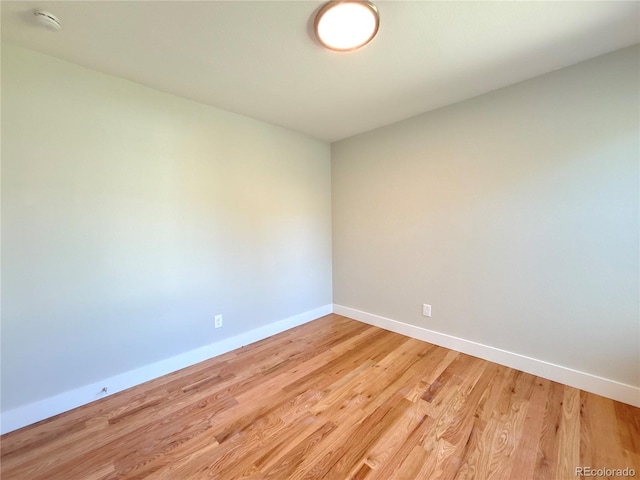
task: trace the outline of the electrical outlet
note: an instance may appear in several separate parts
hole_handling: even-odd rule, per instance
[[[430,317],[431,317],[431,305],[425,304],[423,304],[423,308],[422,312],[423,316]]]
[[[215,328],[221,328],[223,324],[223,316],[221,315],[216,315],[214,318],[214,324]]]

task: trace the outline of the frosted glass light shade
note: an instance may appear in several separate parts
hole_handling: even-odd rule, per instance
[[[368,1],[346,1],[328,2],[318,13],[315,20],[315,32],[320,42],[329,49],[340,51],[347,51],[359,48],[370,42],[377,33],[379,26],[379,17],[376,7]]]

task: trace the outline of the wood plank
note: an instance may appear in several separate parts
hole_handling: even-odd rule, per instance
[[[545,410],[541,435],[538,444],[538,450],[533,479],[537,480],[556,479],[557,464],[559,445],[559,437],[558,433],[560,429],[564,397],[564,386],[555,382],[550,382],[549,394],[545,400]]]
[[[496,373],[485,390],[475,410],[473,423],[467,444],[465,448],[466,452],[461,459],[455,479],[470,479],[481,478],[486,472],[489,462],[491,440],[499,424],[494,419],[496,406],[504,391],[511,375],[515,373],[513,370],[493,364],[490,369],[495,368]]]
[[[575,476],[575,469],[580,463],[580,391],[571,387],[565,386],[562,407],[562,415],[558,432],[558,453],[556,467],[556,479],[566,479]]]
[[[614,402],[617,420],[617,426],[620,436],[621,446],[625,449],[637,455],[640,455],[640,415],[639,409],[633,407],[619,402]]]
[[[526,416],[522,434],[514,455],[515,461],[513,467],[513,472],[517,472],[525,478],[533,478],[537,459],[538,445],[543,426],[545,407],[545,400],[547,397],[550,384],[550,380],[536,378],[534,388],[531,396],[528,401]]]

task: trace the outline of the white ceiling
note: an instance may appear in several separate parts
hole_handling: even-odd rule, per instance
[[[360,51],[340,54],[320,48],[311,35],[312,17],[323,2],[311,1],[138,1],[104,2],[2,1],[2,40],[194,100],[300,131],[326,141],[334,141],[527,79],[602,54],[640,42],[640,2],[602,1],[587,2],[537,1],[488,2],[376,1],[382,19],[378,36]],[[60,17],[64,28],[58,33],[34,25],[32,11],[35,7],[49,11]]]

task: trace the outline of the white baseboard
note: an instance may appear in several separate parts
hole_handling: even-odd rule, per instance
[[[6,433],[83,405],[104,397],[101,389],[106,386],[110,395],[227,352],[251,343],[255,342],[331,313],[333,305],[329,304],[243,333],[176,356],[74,389],[27,405],[21,406],[3,413],[0,417],[0,433]]]
[[[640,388],[625,384],[587,373],[486,345],[441,333],[340,305],[334,304],[333,309],[334,313],[404,335],[477,357],[560,383],[635,406],[640,408]]]

